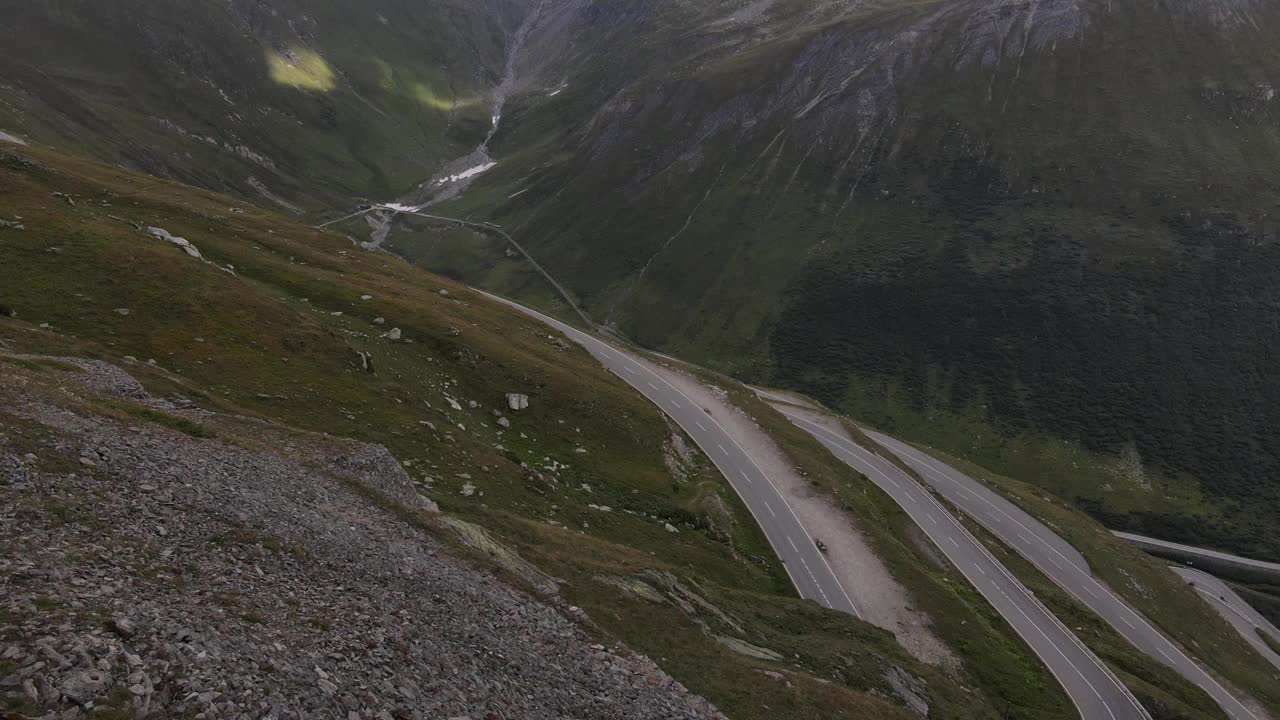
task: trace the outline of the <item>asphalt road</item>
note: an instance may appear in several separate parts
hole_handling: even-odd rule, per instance
[[[827,607],[861,618],[861,614],[844,589],[826,560],[781,493],[768,476],[715,418],[664,378],[663,370],[571,326],[529,308],[499,297],[476,291],[545,322],[581,345],[607,368],[650,400],[683,429],[712,461],[744,502],[784,566],[799,595]]]
[[[1086,720],[1150,720],[1150,716],[1107,667],[992,556],[933,496],[896,466],[816,424],[788,413],[792,420],[812,433],[838,457],[866,474],[900,504],[966,578],[993,605],[1051,671]],[[713,416],[665,379],[663,369],[560,321],[505,299],[477,291],[543,321],[579,344],[676,422],[714,463],[742,499],[783,564],[800,596],[860,618],[860,613],[778,488],[747,452]]]
[[[1244,638],[1265,658],[1280,670],[1280,655],[1259,636],[1259,632],[1269,634],[1280,646],[1280,630],[1251,606],[1228,585],[1220,579],[1199,570],[1175,565],[1169,568],[1178,574],[1200,593],[1206,601],[1237,629]]]
[[[1069,543],[1015,505],[976,480],[942,463],[911,446],[883,434],[867,431],[868,435],[904,461],[941,495],[1015,550],[1085,606],[1100,616],[1133,645],[1154,659],[1171,667],[1207,692],[1233,720],[1262,720],[1176,645],[1090,573],[1087,562]]]
[[[1209,549],[1197,547],[1119,531],[1111,531],[1118,537],[1149,551],[1162,550],[1186,556],[1219,562],[1280,577],[1280,564],[1226,553]]]
[[[1073,634],[991,555],[925,488],[895,465],[808,417],[800,409],[775,406],[797,426],[809,432],[838,458],[865,475],[898,503],[958,570],[1006,620],[1046,665],[1086,720],[1136,718],[1150,717],[1119,679]]]

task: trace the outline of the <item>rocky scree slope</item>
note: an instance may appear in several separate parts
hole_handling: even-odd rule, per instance
[[[63,358],[62,388],[42,374],[8,365],[0,384],[0,460],[3,615],[3,690],[14,717],[397,718],[631,717],[642,718],[723,718],[643,657],[606,650],[592,641],[565,611],[528,597],[454,557],[419,527],[433,510],[386,448],[267,428],[285,446],[278,452],[247,449],[236,439],[198,438],[152,423],[121,420],[92,412],[92,395],[76,384],[127,390],[127,398],[158,413],[172,413],[194,426],[213,419],[202,411],[181,411],[151,397],[124,372],[109,364]],[[369,492],[400,506],[411,521],[404,522],[366,497]]]

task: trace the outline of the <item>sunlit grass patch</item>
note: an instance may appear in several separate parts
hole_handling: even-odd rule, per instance
[[[412,87],[412,95],[422,105],[440,111],[448,111],[473,106],[479,102],[479,98],[475,97],[455,98],[445,98],[440,96],[430,87],[422,83],[414,83]]]
[[[312,91],[328,92],[336,86],[335,74],[325,59],[313,50],[292,47],[286,54],[271,50],[267,50],[266,57],[271,79],[280,84]]]

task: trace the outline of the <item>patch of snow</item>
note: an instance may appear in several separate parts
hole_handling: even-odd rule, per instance
[[[457,174],[447,176],[434,182],[438,185],[457,182],[471,178],[484,172],[496,165],[496,162],[490,161],[472,167]]]
[[[1,131],[0,132],[0,141],[13,143],[20,145],[26,145],[27,143],[25,140],[14,135]]]
[[[397,212],[412,213],[422,210],[421,206],[413,206],[396,203],[387,203],[380,206],[380,207]]]

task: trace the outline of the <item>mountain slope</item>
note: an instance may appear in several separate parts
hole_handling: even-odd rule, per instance
[[[0,38],[0,126],[28,138],[216,190],[235,192],[262,204],[300,212],[350,204],[353,198],[389,199],[433,172],[489,127],[488,88],[501,77],[506,60],[506,41],[525,15],[527,0],[422,3],[314,1],[145,3],[41,2],[8,6]]]
[[[851,503],[894,574],[962,662],[946,669],[915,660],[886,631],[799,599],[748,513],[722,479],[650,405],[580,349],[527,318],[451,281],[227,197],[70,157],[38,146],[0,149],[0,255],[0,367],[6,394],[58,407],[33,414],[5,402],[0,427],[15,480],[0,487],[55,530],[59,521],[129,535],[112,513],[84,505],[85,493],[111,492],[121,473],[146,475],[157,453],[259,453],[298,471],[315,472],[327,495],[339,479],[343,507],[401,540],[420,532],[565,615],[600,642],[623,642],[735,718],[908,717],[920,701],[942,717],[993,718],[1010,702],[1048,718],[1071,717],[1070,703],[995,613],[913,540],[904,517],[872,496]],[[231,635],[283,630],[323,643],[331,631],[293,612],[284,584],[247,592]],[[162,405],[79,392],[65,362],[31,359],[28,354],[105,360],[127,369]],[[284,552],[299,533],[322,545],[310,506],[272,534],[268,515],[250,513],[222,542],[249,552]],[[381,444],[401,468],[391,474],[440,505],[441,514],[416,513],[404,486],[390,494],[376,474],[333,470],[329,465],[355,443]],[[177,442],[147,449],[142,465],[126,441],[129,425]],[[30,471],[57,473],[59,497],[28,497]],[[232,498],[200,504],[201,523],[229,517]],[[856,493],[860,480],[849,474],[823,473],[823,481]],[[75,479],[81,452],[107,475]],[[17,644],[22,624],[0,616],[0,636]],[[149,581],[145,565],[113,571],[139,586]],[[77,573],[93,572],[81,550],[62,560]],[[506,393],[526,394],[529,407],[511,411]],[[198,257],[149,227],[186,239]],[[93,436],[84,426],[104,425],[100,441],[74,440]],[[237,481],[219,474],[216,485],[233,493]],[[5,697],[24,698],[22,687],[5,687]],[[377,551],[403,556],[391,542]],[[208,588],[193,574],[194,593]]]
[[[840,14],[792,16],[797,4],[769,5],[758,20],[725,26],[668,5],[634,19],[620,12],[600,35],[607,54],[639,54],[656,62],[625,82],[597,82],[593,67],[574,74],[575,55],[539,77],[562,94],[530,93],[517,103],[496,150],[511,155],[440,213],[480,217],[504,225],[594,316],[639,340],[752,378],[795,387],[889,427],[1046,485],[1115,525],[1275,555],[1277,444],[1277,296],[1278,113],[1273,83],[1280,55],[1271,39],[1280,19],[1274,4],[1249,2],[1116,4],[1056,1],[1019,3],[955,2],[851,4]],[[475,240],[402,237],[391,245],[428,264],[516,290],[502,261],[475,259]],[[651,32],[637,47],[607,33],[634,24]],[[1087,462],[1083,476],[1063,460]]]
[[[1264,0],[1161,0],[1133,5],[1097,0],[719,0],[703,3],[559,0],[424,3],[410,12],[387,0],[355,9],[334,0],[281,0],[269,3],[198,4],[188,15],[134,4],[115,10],[85,3],[31,3],[15,10],[0,55],[0,129],[254,199],[306,209],[341,232],[388,247],[428,267],[554,308],[558,302],[544,278],[502,240],[366,206],[385,201],[501,226],[596,319],[637,340],[747,378],[800,389],[869,421],[1050,489],[1119,528],[1261,555],[1279,555],[1277,388],[1276,206],[1280,143],[1274,84],[1280,61],[1274,38],[1280,9]]]

